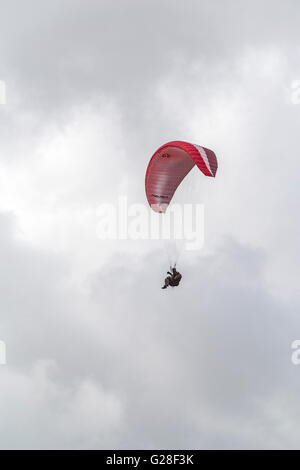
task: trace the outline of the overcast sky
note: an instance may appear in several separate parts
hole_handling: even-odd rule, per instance
[[[186,448],[215,449],[300,448],[300,367],[291,362],[291,342],[300,338],[300,306],[299,139],[300,107],[293,98],[291,84],[300,78],[299,1],[197,0],[184,1],[148,0],[26,0],[0,0],[0,79],[6,83],[6,104],[0,104],[0,338],[7,347],[7,365],[0,365],[0,449]],[[195,167],[184,183],[182,191],[189,186],[191,201],[205,204],[205,243],[202,250],[181,253],[179,266],[184,278],[178,289],[160,290],[169,263],[161,241],[102,241],[97,236],[97,208],[104,203],[117,204],[119,196],[127,196],[129,203],[146,203],[144,181],[147,162],[157,147],[170,140],[186,140],[215,150],[220,164],[215,180],[205,178]],[[182,199],[181,187],[173,200]]]

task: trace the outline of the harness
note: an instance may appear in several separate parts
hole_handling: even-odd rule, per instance
[[[175,276],[170,279],[169,284],[171,286],[178,286],[180,281],[182,277],[180,273],[177,273]]]

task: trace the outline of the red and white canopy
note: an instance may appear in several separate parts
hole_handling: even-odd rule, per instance
[[[218,165],[216,156],[213,151],[195,144],[188,143],[183,141],[172,141],[161,146],[154,154],[149,162],[146,174],[145,183],[146,194],[149,204],[154,211],[159,212],[165,212],[178,186],[184,178],[196,164],[205,176],[215,177]]]

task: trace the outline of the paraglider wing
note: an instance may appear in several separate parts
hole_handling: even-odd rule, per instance
[[[146,194],[149,204],[154,211],[159,212],[165,212],[178,186],[184,178],[196,164],[205,176],[215,177],[218,165],[216,157],[213,151],[200,146],[182,141],[172,141],[161,146],[154,154],[149,162],[146,174],[145,183]]]

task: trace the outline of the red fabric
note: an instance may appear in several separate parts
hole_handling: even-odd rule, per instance
[[[166,209],[180,183],[193,167],[196,164],[205,175],[210,177],[215,176],[218,166],[216,157],[213,151],[202,147],[200,150],[204,153],[205,159],[202,156],[200,152],[194,144],[181,141],[173,141],[165,144],[158,149],[151,158],[146,172],[145,183],[146,195],[150,206],[157,212],[165,212]],[[207,158],[208,166],[205,160]]]

